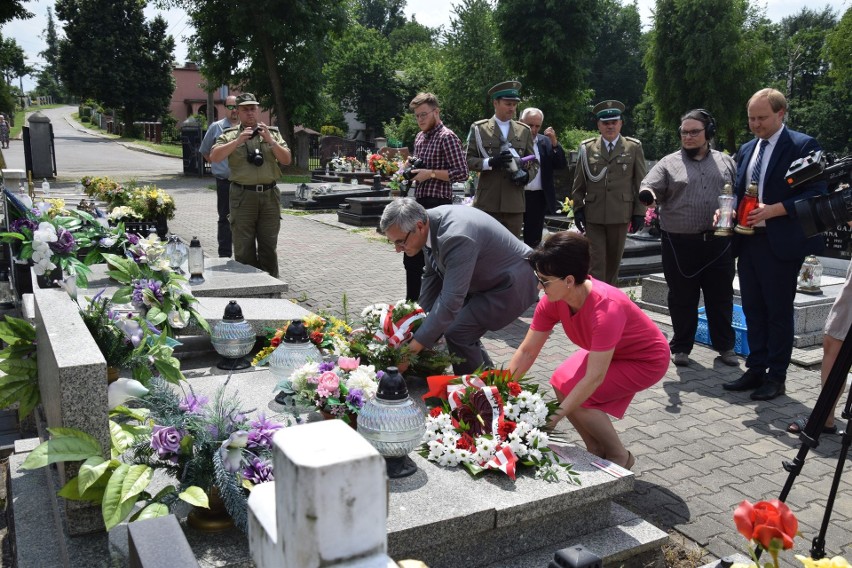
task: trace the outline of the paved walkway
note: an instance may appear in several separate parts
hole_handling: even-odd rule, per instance
[[[659,385],[637,396],[624,419],[616,423],[617,430],[636,458],[636,491],[621,502],[665,530],[675,530],[717,557],[744,550],[745,541],[733,528],[732,513],[739,501],[777,498],[788,477],[780,462],[793,459],[800,448],[798,438],[785,432],[786,425],[797,416],[808,414],[818,394],[819,372],[792,367],[788,375],[788,394],[771,402],[753,403],[746,393],[728,393],[720,385],[738,377],[743,370],[722,365],[712,350],[696,345],[689,368],[671,367]],[[289,283],[289,297],[312,311],[326,310],[356,318],[363,307],[373,302],[398,300],[405,291],[401,256],[373,230],[339,225],[331,214],[299,215],[284,214],[278,248],[282,278]],[[801,523],[802,536],[796,542],[796,553],[807,554],[820,525],[840,447],[840,436],[822,436],[819,447],[811,451],[787,501]],[[169,226],[185,238],[198,235],[206,251],[215,251],[215,193],[198,180],[179,180],[164,183],[177,202],[178,216]],[[852,557],[852,478],[842,480],[827,538],[827,553]],[[506,364],[526,332],[532,313],[530,309],[523,317],[500,332],[486,335],[485,343],[496,364]],[[546,386],[550,372],[574,350],[563,334],[556,330],[529,374],[537,382]],[[569,425],[563,432],[570,441],[581,442]],[[781,560],[790,567],[799,565],[789,553]]]

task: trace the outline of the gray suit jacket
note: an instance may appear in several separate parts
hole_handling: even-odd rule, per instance
[[[430,237],[429,250],[424,249],[426,256],[426,270],[423,280],[419,303],[430,314],[413,337],[425,346],[430,348],[466,307],[474,306],[479,313],[469,314],[487,330],[500,330],[518,317],[533,303],[538,300],[537,281],[527,259],[532,250],[488,214],[476,208],[457,205],[445,205],[428,210]],[[469,302],[472,297],[478,297],[476,302]]]

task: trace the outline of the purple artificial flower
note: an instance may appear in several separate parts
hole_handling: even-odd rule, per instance
[[[318,370],[320,374],[327,371],[332,371],[335,367],[335,363],[331,362],[323,361],[325,362],[320,363],[318,369]]]
[[[37,223],[28,219],[18,219],[13,221],[10,225],[10,232],[23,233],[22,229],[26,228],[31,231],[35,231],[38,227]]]
[[[136,307],[140,307],[148,305],[145,301],[143,291],[146,289],[150,290],[153,294],[157,302],[162,302],[163,298],[160,282],[143,278],[141,279],[134,280],[132,284],[133,290],[131,300],[132,304]]]
[[[190,414],[203,414],[204,410],[203,406],[207,404],[209,400],[208,397],[203,396],[196,396],[193,394],[189,394],[186,398],[179,403],[179,409]]]
[[[351,389],[346,398],[346,402],[351,405],[359,409],[363,407],[364,403],[364,395],[362,389]]]
[[[266,482],[274,480],[273,469],[272,463],[268,460],[257,457],[253,457],[250,461],[244,468],[242,472],[243,477],[249,481],[255,484]]]
[[[60,227],[57,230],[57,240],[53,242],[48,243],[51,250],[58,254],[67,254],[71,252],[75,246],[76,242],[71,232],[64,228]]]
[[[131,245],[137,245],[140,239],[139,235],[135,233],[125,233],[125,237]]]
[[[177,464],[177,458],[180,448],[180,443],[183,437],[180,431],[173,427],[158,426],[154,425],[150,445],[157,453],[159,458],[163,459],[167,459]]]
[[[376,382],[378,383],[382,378],[385,374],[385,372],[381,370],[378,370],[376,373]]]
[[[250,428],[247,447],[251,449],[262,447],[272,448],[272,438],[275,432],[283,427],[283,425],[266,418],[262,413],[258,418],[250,423]]]

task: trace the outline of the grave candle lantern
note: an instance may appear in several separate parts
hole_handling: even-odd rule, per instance
[[[294,406],[292,397],[294,393],[289,378],[294,370],[310,362],[319,363],[322,359],[320,351],[309,339],[308,333],[302,320],[297,319],[290,323],[280,344],[269,357],[269,369],[277,381],[276,388],[281,390],[274,399],[277,403],[287,406]]]
[[[205,281],[203,276],[204,266],[204,257],[200,242],[197,236],[194,236],[190,242],[188,256],[188,269],[190,274],[189,283],[191,285],[203,283]]]
[[[718,197],[719,209],[719,213],[715,228],[715,236],[729,236],[732,234],[734,225],[734,215],[736,198],[733,194],[731,184],[725,183],[722,192]]]
[[[754,228],[747,225],[747,220],[750,212],[758,207],[758,189],[756,184],[752,182],[749,186],[744,196],[742,201],[739,205],[737,213],[737,224],[733,230],[739,234],[748,235],[754,234]]]
[[[390,479],[413,475],[417,470],[417,466],[407,455],[419,445],[425,431],[425,416],[423,410],[409,397],[407,387],[404,379],[396,367],[388,367],[379,384],[376,396],[365,404],[358,416],[358,432],[367,439],[386,460],[387,474]]]
[[[225,309],[222,320],[214,325],[212,330],[211,339],[214,349],[222,358],[216,366],[224,370],[241,370],[249,367],[251,363],[244,357],[250,352],[256,341],[256,335],[250,324],[244,320],[241,308],[235,300],[230,300]]]

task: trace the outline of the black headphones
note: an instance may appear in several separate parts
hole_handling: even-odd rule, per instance
[[[709,112],[703,109],[696,109],[689,112],[686,116],[696,113],[700,115],[705,120],[705,136],[707,140],[714,139],[716,132],[716,125],[715,120]],[[681,128],[678,126],[678,135],[681,135]]]

